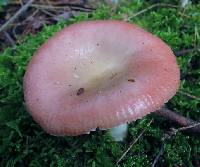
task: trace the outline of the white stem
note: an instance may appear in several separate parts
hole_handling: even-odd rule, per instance
[[[126,137],[128,128],[128,124],[126,123],[124,124],[122,124],[118,126],[111,128],[109,131],[111,135],[115,141],[124,141],[122,140]]]

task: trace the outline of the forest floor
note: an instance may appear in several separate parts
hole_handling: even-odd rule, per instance
[[[177,56],[177,61],[181,71],[181,81],[180,88],[176,95],[166,104],[167,108],[189,120],[190,119],[200,122],[200,1],[192,1],[186,6],[182,8],[179,1],[165,0],[160,2],[152,0],[146,1],[137,0],[135,1],[127,1],[123,0],[118,3],[111,3],[111,1],[95,1],[75,0],[71,1],[67,0],[63,0],[59,1],[53,0],[24,1],[20,0],[6,1],[0,1],[0,166],[4,167],[25,166],[36,167],[53,166],[63,167],[67,166],[82,167],[108,167],[117,166],[121,167],[142,166],[179,166],[200,167],[200,135],[193,133],[184,133],[185,128],[190,131],[190,127],[181,127],[166,119],[155,114],[150,114],[140,120],[130,123],[127,138],[122,142],[114,142],[107,131],[99,131],[93,132],[89,135],[84,135],[76,137],[58,137],[52,136],[44,132],[32,119],[25,109],[23,94],[22,81],[27,64],[33,54],[37,49],[43,43],[51,36],[67,25],[86,20],[109,19],[114,19],[127,21],[136,24],[159,37],[169,45]]]

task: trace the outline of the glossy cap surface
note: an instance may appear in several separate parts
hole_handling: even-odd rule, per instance
[[[59,135],[78,135],[86,133],[97,128],[106,129],[127,122],[136,120],[158,109],[172,97],[176,92],[179,86],[180,74],[176,59],[171,50],[163,41],[135,25],[120,21],[87,21],[68,26],[59,32],[42,45],[32,58],[27,68],[24,78],[24,95],[27,108],[29,112],[37,123],[50,134]]]

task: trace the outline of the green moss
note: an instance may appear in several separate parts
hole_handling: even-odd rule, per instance
[[[155,8],[135,17],[134,14],[152,4],[138,0],[130,3],[125,1],[116,9],[112,9],[107,6],[101,6],[93,14],[82,14],[72,19],[57,24],[52,26],[45,26],[41,32],[36,35],[30,35],[23,39],[15,48],[7,48],[4,52],[0,54],[0,166],[29,166],[33,167],[54,166],[80,166],[103,167],[116,166],[116,162],[131,143],[141,132],[145,127],[146,131],[133,146],[128,153],[118,165],[122,167],[137,166],[150,166],[160,150],[162,144],[161,140],[166,132],[169,126],[165,121],[159,118],[155,118],[155,120],[150,126],[146,128],[152,117],[151,115],[130,124],[128,137],[125,142],[119,143],[113,142],[105,131],[94,132],[90,135],[85,135],[77,137],[56,137],[48,135],[37,125],[33,121],[25,109],[24,104],[22,88],[22,80],[28,62],[37,48],[51,36],[65,26],[77,22],[84,20],[109,19],[122,19],[128,17],[131,23],[135,23],[147,30],[158,36],[169,44],[175,51],[200,45],[200,4],[190,5],[187,9],[183,10],[179,8],[159,7]],[[164,144],[164,152],[158,163],[159,166],[171,166],[178,165],[193,166],[194,157],[200,158],[200,142],[198,137],[191,137],[178,133],[170,139]],[[196,51],[177,58],[181,70],[182,76],[181,89],[194,95],[200,96],[200,52]],[[179,93],[166,105],[174,110],[184,115],[197,120],[200,116],[200,102],[194,99],[191,99]]]

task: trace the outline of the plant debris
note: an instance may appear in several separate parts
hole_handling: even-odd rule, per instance
[[[135,80],[133,79],[128,79],[129,82],[135,82]]]
[[[40,31],[44,25],[51,25],[63,20],[67,20],[81,13],[81,12],[85,12],[89,13],[95,10],[96,4],[92,3],[85,0],[64,0],[60,1],[52,0],[45,1],[41,0],[35,1],[31,0],[27,2],[25,1],[20,1],[17,0],[13,1],[8,1],[6,6],[6,10],[0,11],[1,20],[0,23],[0,29],[6,33],[0,33],[0,51],[9,46],[13,46],[19,42],[19,37],[22,38],[29,34],[34,34]],[[7,32],[9,35],[8,37]]]
[[[79,96],[83,94],[85,90],[84,88],[80,88],[79,90],[78,88],[77,95],[78,96]]]

